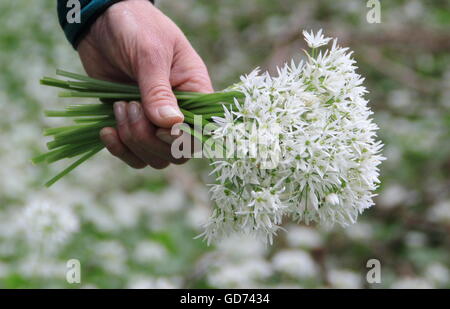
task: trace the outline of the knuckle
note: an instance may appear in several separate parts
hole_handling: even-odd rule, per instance
[[[152,98],[152,102],[166,100],[171,100],[175,97],[172,91],[168,86],[167,84],[162,82],[157,83],[148,89],[146,96]]]
[[[114,143],[115,144],[110,144],[106,146],[109,152],[114,156],[120,158],[124,156],[126,154],[127,150],[122,146],[120,144]]]
[[[195,74],[191,77],[191,83],[195,85],[201,86],[205,86],[210,87],[211,83],[211,82],[207,74],[203,72]]]

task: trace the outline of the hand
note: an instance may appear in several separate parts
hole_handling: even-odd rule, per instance
[[[148,165],[158,169],[165,168],[171,163],[179,164],[187,161],[174,159],[170,152],[170,145],[174,138],[170,134],[170,128],[175,124],[183,121],[183,116],[179,109],[172,89],[208,93],[213,91],[210,79],[205,65],[182,32],[173,22],[147,0],[126,0],[115,4],[97,19],[87,34],[80,42],[78,48],[79,56],[88,75],[100,79],[128,83],[137,83],[140,87],[142,102],[115,102],[114,109],[118,128],[104,128],[101,132],[101,138],[108,150],[134,168],[142,168]]]

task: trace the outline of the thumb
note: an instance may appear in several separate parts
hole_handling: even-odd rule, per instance
[[[174,124],[183,122],[184,117],[178,107],[177,100],[173,92],[169,79],[169,72],[157,72],[153,71],[150,73],[141,75],[138,82],[141,90],[142,102],[146,116],[156,126],[163,128],[171,128]]]

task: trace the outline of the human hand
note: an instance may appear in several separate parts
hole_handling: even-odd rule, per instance
[[[180,164],[187,160],[173,158],[170,151],[170,145],[174,138],[170,134],[170,128],[175,124],[183,121],[183,116],[179,109],[172,89],[208,93],[214,91],[205,65],[182,32],[168,17],[146,0],[126,0],[115,4],[105,11],[96,21],[78,46],[79,56],[88,75],[105,80],[128,83],[137,83],[140,87],[142,102],[115,102],[114,109],[117,124],[117,128],[104,128],[101,132],[101,139],[110,152],[134,168],[142,168],[148,165],[158,169],[165,168],[171,163]]]

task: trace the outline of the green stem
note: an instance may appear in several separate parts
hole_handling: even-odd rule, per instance
[[[81,134],[76,134],[59,138],[60,137],[55,137],[54,141],[49,142],[48,141],[47,146],[49,150],[57,148],[66,145],[85,141],[92,140],[92,141],[100,139],[99,135],[100,129],[95,129],[95,130],[79,133]]]
[[[61,92],[58,97],[67,98],[93,98],[104,99],[125,100],[140,100],[141,98],[141,94],[123,93],[100,92],[86,92],[72,91],[69,91],[65,92]]]
[[[72,120],[76,123],[91,123],[101,121],[111,120],[115,120],[113,116],[102,116],[98,117],[94,117],[82,118],[76,118]]]
[[[47,117],[70,117],[91,116],[113,116],[114,114],[113,110],[109,110],[111,111],[84,111],[86,112],[80,111],[46,111],[44,112]]]
[[[75,162],[61,172],[51,179],[45,184],[48,187],[52,186],[53,184],[63,177],[69,173],[84,162],[102,150],[105,147],[102,145],[96,147],[92,150],[83,156]]]

